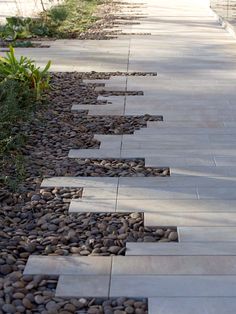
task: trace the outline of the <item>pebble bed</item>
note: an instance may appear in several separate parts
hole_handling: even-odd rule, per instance
[[[92,137],[95,133],[102,134],[132,134],[134,131],[146,126],[147,121],[158,121],[162,120],[162,116],[151,116],[149,115],[129,117],[117,116],[108,116],[104,117],[90,116],[82,112],[71,112],[71,106],[73,102],[82,103],[85,101],[89,104],[95,102],[99,94],[94,87],[84,84],[82,78],[100,78],[109,77],[111,74],[95,73],[88,74],[74,73],[60,73],[53,75],[52,82],[53,89],[48,93],[49,105],[40,107],[32,121],[27,124],[15,126],[13,131],[17,134],[22,133],[26,135],[28,139],[21,152],[25,160],[25,177],[32,182],[43,176],[72,176],[79,172],[87,172],[88,168],[87,164],[78,163],[78,161],[68,158],[68,154],[69,150],[75,148],[79,149],[94,148],[99,148],[100,143]],[[155,175],[162,175],[166,172],[166,168],[157,168],[151,172],[147,172],[145,167],[142,165],[144,175],[150,174]],[[13,176],[16,171],[15,165],[8,166],[8,159],[2,170],[4,176],[4,171],[9,175]],[[130,175],[134,176],[135,170],[130,168]],[[92,170],[94,168],[94,162],[91,161]],[[113,175],[118,175],[116,169]],[[96,169],[102,169],[99,165]],[[105,164],[110,161],[104,160]],[[94,175],[91,171],[89,175]],[[121,168],[120,172],[124,172]]]
[[[54,277],[30,276],[23,276],[23,271],[28,258],[31,254],[42,255],[60,255],[65,256],[74,254],[82,256],[95,255],[125,255],[126,242],[168,242],[179,240],[175,227],[160,227],[146,228],[143,224],[143,215],[139,213],[90,213],[68,214],[70,200],[82,197],[82,189],[61,188],[39,189],[42,177],[75,175],[124,176],[169,175],[168,168],[157,169],[145,168],[143,159],[121,160],[72,160],[67,157],[70,148],[97,148],[101,144],[93,139],[93,134],[98,132],[102,134],[132,134],[135,130],[146,126],[147,121],[160,121],[161,117],[144,116],[140,117],[95,117],[80,113],[71,112],[71,104],[75,101],[82,104],[86,98],[88,102],[95,102],[98,94],[94,86],[89,86],[83,83],[81,79],[110,77],[109,73],[82,73],[62,74],[54,74],[52,79],[53,89],[48,94],[49,106],[41,106],[34,115],[32,121],[22,126],[15,126],[14,132],[21,132],[27,135],[27,142],[20,148],[24,159],[24,180],[19,187],[19,191],[14,192],[2,185],[0,187],[0,200],[1,204],[0,223],[3,227],[0,231],[0,313],[14,313],[67,314],[71,313],[110,314],[123,314],[128,313],[147,314],[147,301],[120,298],[115,300],[81,299],[68,299],[56,298],[54,294],[58,278]],[[6,162],[1,171],[14,176],[17,165]]]
[[[77,161],[78,165],[77,171],[74,176],[92,176],[121,177],[136,177],[159,176],[166,176],[170,175],[170,171],[168,167],[164,168],[145,167],[144,159],[101,159],[103,160],[97,159],[80,159]]]
[[[0,216],[0,222],[3,227],[0,233],[0,306],[2,313],[34,313],[53,314],[60,313],[64,314],[75,313],[103,313],[107,314],[138,313],[142,314],[147,313],[147,300],[136,300],[121,298],[114,300],[84,299],[68,299],[56,298],[54,294],[58,278],[41,276],[23,276],[22,273],[28,258],[31,254],[42,255],[56,255],[66,256],[70,255],[95,256],[125,255],[126,247],[126,242],[169,242],[178,240],[176,228],[150,227],[143,227],[143,215],[139,213],[90,213],[68,214],[68,210],[71,199],[79,199],[82,195],[82,189],[70,188],[46,188],[29,192],[21,197],[21,202],[10,194],[1,195],[2,210]]]

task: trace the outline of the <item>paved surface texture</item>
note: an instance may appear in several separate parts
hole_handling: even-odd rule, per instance
[[[221,27],[207,0],[146,0],[142,12],[144,16],[139,24],[130,26],[132,33],[150,33],[150,35],[124,35],[109,41],[55,41],[49,50],[28,49],[27,54],[32,56],[42,65],[51,57],[55,70],[101,71],[131,71],[158,72],[156,77],[117,77],[104,82],[106,90],[140,90],[144,92],[144,96],[119,96],[108,97],[109,105],[87,106],[89,114],[102,115],[110,114],[129,115],[153,114],[163,116],[164,122],[149,122],[147,128],[143,128],[131,135],[94,135],[101,142],[100,149],[74,149],[69,152],[69,158],[144,158],[147,166],[170,166],[171,176],[162,178],[53,178],[44,180],[42,186],[67,186],[84,188],[82,199],[71,201],[70,212],[113,212],[143,212],[146,226],[159,225],[178,227],[179,243],[128,243],[126,257],[78,258],[30,257],[25,272],[29,274],[60,274],[56,294],[60,296],[149,297],[149,314],[219,314],[236,314],[236,192],[236,111],[235,107],[236,49],[236,40]],[[84,106],[75,104],[71,110],[83,110]],[[19,49],[19,54],[27,50]],[[142,0],[129,0],[136,3]]]

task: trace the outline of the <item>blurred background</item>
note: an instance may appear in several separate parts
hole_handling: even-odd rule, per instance
[[[36,15],[40,12],[51,7],[53,5],[58,4],[62,2],[62,0],[0,0],[0,22],[4,22],[6,17],[11,16],[15,16],[32,17]]]
[[[221,16],[226,19],[231,23],[235,25],[236,25],[236,0],[211,0],[211,7]]]

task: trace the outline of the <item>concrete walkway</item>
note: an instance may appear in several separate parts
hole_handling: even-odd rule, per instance
[[[108,114],[133,115],[150,114],[163,115],[164,122],[149,122],[147,128],[136,131],[134,135],[96,135],[101,142],[100,149],[71,150],[69,154],[71,158],[83,157],[96,158],[144,157],[147,166],[170,166],[172,176],[163,178],[53,178],[44,180],[42,186],[84,186],[83,200],[71,201],[70,212],[91,211],[144,211],[146,225],[178,226],[179,243],[129,243],[126,257],[30,257],[25,270],[25,274],[59,274],[57,296],[74,296],[115,297],[124,296],[149,298],[149,314],[219,314],[236,314],[236,308],[236,128],[235,89],[236,67],[236,40],[222,28],[205,0],[146,0],[141,13],[146,16],[139,25],[129,26],[133,33],[151,33],[151,35],[122,36],[116,40],[106,41],[91,41],[55,42],[49,50],[26,50],[41,64],[51,56],[55,64],[54,68],[62,70],[144,71],[158,72],[156,77],[115,77],[106,82],[106,90],[143,90],[144,96],[110,97],[111,104],[103,106],[88,106],[91,114],[103,115]],[[73,110],[82,110],[84,105],[74,106]]]

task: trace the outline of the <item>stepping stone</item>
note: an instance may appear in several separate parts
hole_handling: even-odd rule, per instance
[[[125,186],[121,186],[118,190],[118,200],[135,200],[156,199],[197,199],[198,197],[197,193],[197,189],[193,187],[194,188],[170,187],[161,187],[149,186],[148,188],[136,187]]]
[[[109,275],[111,270],[111,257],[93,256],[41,256],[31,255],[28,260],[26,266],[24,270],[24,275],[76,275]]]
[[[83,276],[71,275],[69,276],[61,275],[58,282],[55,295],[58,297],[90,297],[108,298],[109,294],[110,276],[95,275],[96,276],[88,275],[81,275]]]
[[[213,157],[211,156],[205,156],[185,157],[181,157],[172,155],[171,158],[169,154],[165,156],[158,157],[146,157],[145,159],[145,163],[146,167],[155,167],[166,166],[175,167],[180,166],[178,167],[191,166],[215,166],[215,161]]]
[[[112,276],[128,276],[135,275],[133,276],[160,275],[222,275],[236,275],[236,256],[202,256],[197,256],[125,256],[114,256],[112,260]]]
[[[157,211],[155,212],[146,212],[144,215],[144,225],[148,227],[149,226],[167,226],[190,227],[231,227],[236,226],[236,212],[218,212],[214,213],[210,212],[185,212],[187,211],[171,212],[172,211],[164,212]]]
[[[179,241],[182,242],[207,242],[215,243],[223,241],[226,242],[236,242],[236,227],[234,226],[227,225],[224,227],[192,227],[179,227],[178,229],[179,237]]]
[[[126,256],[139,256],[143,255],[154,256],[172,256],[170,255],[177,256],[214,256],[224,255],[231,256],[236,256],[236,243],[230,242],[210,242],[212,243],[204,242],[189,242],[171,243],[173,242],[165,243],[134,243],[128,242],[126,245],[127,249],[126,252]]]
[[[129,275],[125,276],[119,275],[117,276],[112,276],[111,280],[110,297],[122,297],[122,296],[135,298],[152,297],[232,297],[236,298],[236,276],[209,276],[205,275],[203,276],[199,275],[177,276],[179,275],[171,276],[149,275]]]
[[[131,187],[146,188],[151,188],[155,187],[159,188],[168,187],[198,187],[222,187],[222,181],[225,186],[231,187],[236,186],[236,176],[234,177],[228,178],[228,176],[213,176],[207,175],[209,176],[193,175],[186,175],[182,175],[176,176],[154,177],[119,177],[119,187],[121,188],[129,186]],[[232,202],[234,201],[229,201]],[[190,202],[189,203],[190,206]]]
[[[116,199],[105,199],[87,200],[83,199],[81,200],[72,200],[70,204],[69,211],[71,213],[77,213],[82,212],[86,213],[91,212],[97,213],[95,212],[101,212],[101,213],[105,212],[109,213],[110,212],[115,212],[116,210]]]
[[[121,154],[120,153],[120,149],[111,149],[113,150],[107,149],[70,149],[68,156],[70,158],[80,158],[87,159],[85,158],[98,159],[109,159],[120,158]]]
[[[115,115],[122,116],[124,112],[124,105],[118,106],[120,107],[107,104],[105,105],[73,105],[71,110],[74,111],[88,111],[88,116],[91,115],[102,116]]]
[[[187,297],[167,298],[169,297],[160,297],[156,298],[148,298],[148,313],[151,314],[195,314],[214,314],[218,313],[227,314],[232,314],[236,313],[236,299],[231,297],[232,298],[222,297],[218,298],[212,297],[197,298]]]
[[[145,134],[146,135],[152,135],[153,133],[161,135],[168,135],[172,134],[174,135],[178,134],[179,136],[183,134],[190,134],[194,135],[201,134],[207,135],[205,134],[217,134],[232,135],[232,134],[236,135],[236,127],[226,127],[210,128],[204,127],[206,128],[200,127],[202,128],[192,127],[170,127],[166,126],[165,123],[156,123],[156,127],[154,129],[154,124],[152,127],[148,126],[147,128],[135,131],[135,135]]]
[[[103,187],[112,188],[117,186],[118,184],[118,178],[110,177],[53,177],[51,178],[47,178],[42,181],[41,187],[76,187],[95,188],[99,188]]]
[[[165,200],[161,199],[131,199],[133,200],[125,199],[118,199],[117,204],[117,212],[141,212],[148,213],[152,213],[159,212],[164,213],[171,212],[169,213],[180,212],[186,214],[190,212],[205,212],[209,213],[222,212],[232,212],[234,214],[236,206],[236,200],[202,200],[198,199],[194,200],[182,199],[169,199]]]
[[[107,187],[85,188],[83,191],[82,200],[85,201],[89,200],[89,201],[98,199],[102,199],[104,200],[109,199],[116,200],[117,194],[117,187],[115,186],[113,187]]]
[[[207,213],[224,212],[226,208],[228,212],[236,212],[236,200],[216,200],[184,199],[136,199],[138,200],[132,199],[133,200],[127,199],[118,199],[117,206],[117,211],[133,211],[154,212],[186,212],[184,213],[193,212],[209,212]]]

